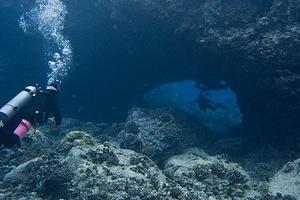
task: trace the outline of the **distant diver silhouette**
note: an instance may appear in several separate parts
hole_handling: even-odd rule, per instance
[[[205,111],[209,110],[207,109],[213,110],[217,109],[218,105],[218,104],[214,102],[210,99],[207,96],[207,92],[201,92],[198,96],[197,100],[194,102],[198,103],[200,109]]]
[[[209,97],[209,89],[202,84],[199,84],[199,82],[196,86],[200,91],[200,92],[196,101],[194,102],[198,103],[200,109],[206,111],[209,109],[211,110],[215,110],[218,108],[226,109],[225,108],[223,104],[215,102],[211,99]],[[216,86],[220,89],[224,89],[228,88],[227,83],[224,81],[219,81]]]

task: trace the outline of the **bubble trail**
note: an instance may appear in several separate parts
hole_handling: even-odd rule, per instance
[[[63,79],[67,76],[72,63],[72,46],[70,40],[66,39],[63,34],[65,19],[67,12],[66,6],[59,0],[36,0],[34,8],[29,11],[24,13],[19,20],[19,25],[23,30],[26,33],[40,34],[46,42],[47,46],[46,51],[45,49],[48,62],[49,72],[47,76],[48,80],[48,84],[55,82],[61,83]]]

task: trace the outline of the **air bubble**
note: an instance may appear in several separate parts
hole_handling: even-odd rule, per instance
[[[61,57],[59,53],[55,53],[53,57],[55,60],[59,60]]]
[[[47,55],[50,55],[48,65],[50,69],[48,76],[48,83],[55,81],[61,82],[67,75],[71,65],[72,57],[72,47],[71,42],[64,37],[63,32],[64,27],[65,17],[67,13],[66,6],[59,0],[36,0],[35,7],[31,10],[25,13],[20,17],[19,21],[19,25],[25,33],[29,32],[37,33],[41,34],[44,39],[47,40],[49,45]],[[50,60],[54,59],[54,61]]]

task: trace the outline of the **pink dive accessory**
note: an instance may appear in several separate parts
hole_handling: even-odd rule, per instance
[[[30,130],[32,126],[30,122],[24,119],[22,119],[21,123],[19,125],[15,130],[14,133],[19,136],[20,139],[23,139],[28,131]]]

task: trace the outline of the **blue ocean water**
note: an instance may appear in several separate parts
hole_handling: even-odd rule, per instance
[[[168,27],[161,34],[157,34],[158,27],[165,25],[144,17],[140,10],[132,10],[132,20],[125,21],[117,13],[97,4],[97,1],[86,2],[78,1],[51,1],[45,0],[31,1],[2,1],[1,6],[2,29],[1,34],[1,90],[6,90],[6,95],[1,100],[1,104],[6,101],[25,85],[36,83],[43,85],[55,79],[62,83],[61,103],[64,105],[63,110],[66,116],[71,116],[87,121],[121,121],[126,118],[128,110],[134,105],[142,104],[143,94],[158,85],[184,78],[181,74],[186,74],[187,78],[194,78],[189,75],[197,76],[198,72],[194,73],[198,64],[193,63],[197,56],[187,39],[183,39],[176,43],[172,42],[177,38],[167,35]],[[143,20],[148,20],[152,27],[144,26]],[[191,66],[191,70],[183,70],[182,66]],[[123,5],[124,11],[133,9]],[[141,14],[138,18],[134,16]]]
[[[221,133],[225,133],[229,128],[242,124],[242,119],[243,117],[238,104],[236,95],[230,88],[226,87],[223,89],[216,90],[212,90],[205,88],[201,87],[197,87],[197,82],[193,81],[183,81],[185,82],[173,83],[169,83],[154,89],[145,94],[144,98],[147,104],[153,108],[173,108],[178,109],[185,113],[196,116],[199,120],[210,129],[215,132]]]
[[[1,29],[0,34],[0,88],[5,94],[1,96],[0,103],[3,104],[25,86],[38,83],[43,86],[50,82],[57,81],[61,83],[62,92],[60,96],[63,112],[66,117],[72,117],[85,121],[102,121],[111,122],[124,121],[130,108],[134,106],[149,106],[149,102],[145,101],[144,96],[150,92],[166,84],[178,83],[190,80],[203,85],[210,95],[201,100],[210,101],[210,97],[218,101],[232,101],[234,106],[230,108],[228,113],[221,111],[217,114],[205,114],[207,119],[213,115],[227,120],[226,124],[247,124],[258,131],[256,124],[262,122],[258,117],[273,121],[267,126],[272,128],[275,122],[287,117],[279,117],[273,120],[272,109],[264,106],[268,100],[264,97],[260,98],[259,94],[250,88],[257,87],[252,84],[261,80],[260,76],[245,76],[245,84],[240,81],[237,68],[247,69],[251,75],[252,64],[250,60],[244,60],[241,55],[233,51],[215,48],[208,50],[199,48],[201,38],[197,38],[197,31],[183,31],[194,21],[180,21],[185,11],[180,9],[174,16],[157,17],[157,11],[149,9],[146,14],[142,5],[134,6],[129,2],[91,0],[87,2],[78,0],[71,1],[55,0],[26,0],[22,1],[2,0],[0,6]],[[272,3],[259,1],[261,5],[255,12],[264,12]],[[201,5],[193,2],[180,5],[184,8]],[[219,19],[220,16],[212,14],[211,18],[203,19],[209,22]],[[228,89],[225,93],[224,86],[220,85],[220,81],[226,82]],[[271,67],[265,67],[261,76],[268,72]],[[190,114],[195,112],[185,108],[181,110]],[[255,6],[247,1],[243,6]],[[193,95],[181,92],[182,97]],[[156,6],[160,8],[157,2],[147,6]],[[202,94],[196,91],[193,98]],[[230,26],[236,27],[242,24],[237,23]],[[259,98],[263,103],[256,102]],[[173,99],[168,104],[174,104]],[[264,123],[257,126],[264,127]],[[216,27],[220,26],[211,22]]]

